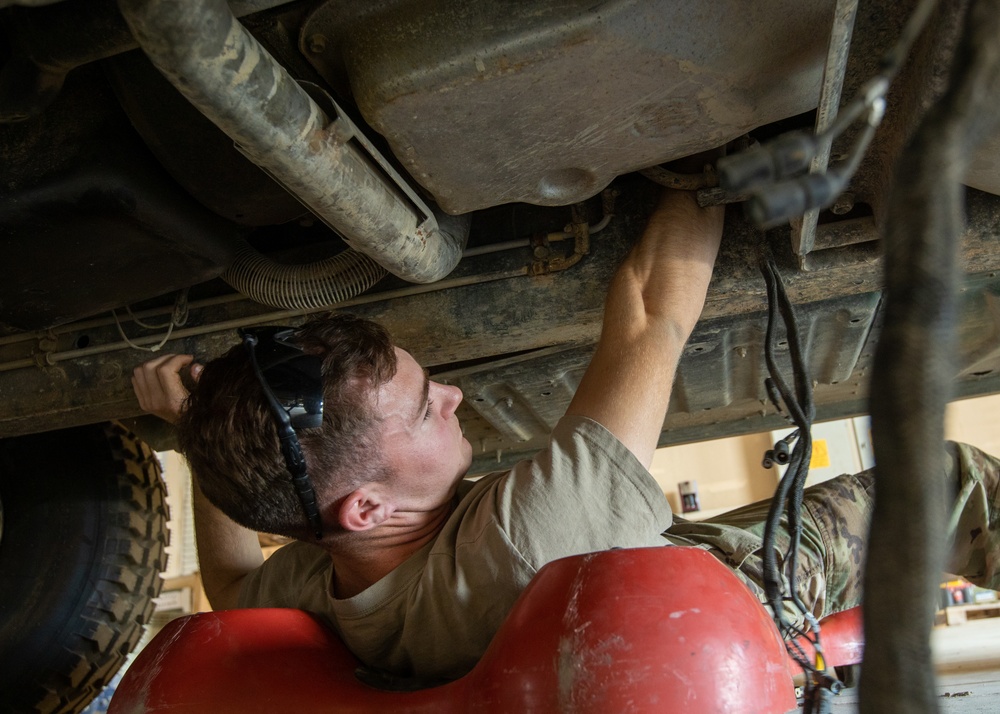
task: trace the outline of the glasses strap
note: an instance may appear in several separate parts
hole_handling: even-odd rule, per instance
[[[248,352],[251,364],[261,386],[275,421],[279,442],[293,485],[317,540],[322,539],[322,524],[319,513],[315,491],[308,476],[306,463],[299,440],[292,425],[288,414],[274,395],[262,372],[256,359],[255,348],[257,341],[256,335],[244,334],[243,340]]]

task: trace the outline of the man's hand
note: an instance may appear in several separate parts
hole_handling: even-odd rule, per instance
[[[159,417],[172,424],[177,422],[185,406],[189,391],[184,382],[183,374],[185,369],[195,383],[201,375],[202,365],[194,362],[193,355],[182,355],[166,354],[141,364],[133,370],[132,384],[140,406],[144,411]]]
[[[202,492],[195,474],[193,496],[196,541],[202,581],[211,606],[215,609],[230,609],[238,606],[241,586],[247,574],[259,567],[263,559],[256,534],[236,524],[209,502]],[[197,382],[204,368],[190,355],[165,354],[138,366],[133,370],[132,383],[141,408],[172,424],[176,423],[184,410],[189,393],[185,380],[189,375],[192,383]]]

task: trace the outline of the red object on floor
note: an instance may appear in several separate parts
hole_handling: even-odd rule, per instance
[[[480,662],[468,675],[449,684],[410,692],[382,691],[361,683],[354,675],[358,663],[333,632],[303,611],[269,609],[224,611],[184,617],[169,623],[138,656],[119,685],[108,714],[268,713],[415,712],[453,713],[550,712],[669,712],[782,714],[796,707],[790,663],[768,613],[737,578],[709,553],[697,548],[667,547],[608,551],[558,560],[542,568],[522,595]]]
[[[828,666],[852,665],[861,663],[864,649],[862,610],[859,606],[825,617],[820,623],[821,641]],[[805,644],[800,637],[799,642],[807,656],[814,657],[814,651],[811,645]],[[794,661],[790,659],[790,665],[795,673],[802,671]]]

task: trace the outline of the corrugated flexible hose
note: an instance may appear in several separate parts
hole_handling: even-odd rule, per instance
[[[373,286],[388,272],[365,254],[348,249],[330,258],[301,265],[288,265],[279,263],[263,255],[247,244],[240,248],[233,263],[222,276],[225,281],[240,293],[257,302],[272,307],[288,309],[306,309],[330,306],[357,296]]]

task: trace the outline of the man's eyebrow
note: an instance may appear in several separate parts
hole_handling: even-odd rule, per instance
[[[422,397],[418,404],[418,408],[412,420],[413,421],[417,421],[421,419],[425,413],[429,395],[429,371],[424,367],[423,372],[424,378],[423,382]]]

